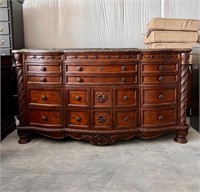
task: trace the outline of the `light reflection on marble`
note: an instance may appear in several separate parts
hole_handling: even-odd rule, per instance
[[[0,191],[7,192],[58,192],[113,192],[145,192],[149,191],[164,192],[196,192],[200,191],[200,134],[190,127],[187,144],[178,144],[173,141],[174,135],[167,135],[151,140],[144,140],[135,138],[129,141],[121,142],[115,145],[102,147],[98,146],[94,146],[82,141],[75,141],[71,139],[61,140],[54,140],[43,137],[34,137],[30,143],[23,145],[17,143],[18,137],[15,131],[3,140],[0,147],[1,157],[0,178]]]

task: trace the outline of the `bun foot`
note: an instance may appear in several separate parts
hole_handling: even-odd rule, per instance
[[[18,137],[20,137],[18,141],[19,144],[25,144],[30,142],[31,140],[30,136],[26,135],[21,135]]]

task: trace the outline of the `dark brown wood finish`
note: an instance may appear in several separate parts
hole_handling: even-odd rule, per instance
[[[187,79],[189,52],[192,50],[186,49],[146,50],[130,49],[92,49],[88,50],[84,49],[76,50],[24,50],[14,51],[18,77],[19,104],[20,110],[20,124],[18,127],[19,143],[29,143],[32,133],[38,133],[53,138],[60,139],[68,136],[78,140],[86,140],[93,144],[104,145],[111,144],[120,140],[125,140],[135,137],[140,137],[146,139],[157,137],[170,132],[176,134],[175,141],[185,144],[189,126],[186,123],[187,93]]]

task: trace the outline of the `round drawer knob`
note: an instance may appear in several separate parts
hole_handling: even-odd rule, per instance
[[[128,98],[128,96],[123,96],[123,99],[126,101]]]
[[[3,32],[4,28],[2,27],[0,27],[0,32]]]
[[[159,70],[164,70],[164,66],[162,65],[160,65],[159,68]]]
[[[163,99],[165,97],[163,95],[159,95],[159,99]]]
[[[78,101],[82,98],[80,96],[76,96],[76,100]]]
[[[40,70],[41,71],[46,71],[46,68],[45,67],[41,67]]]
[[[4,45],[4,42],[6,41],[2,40],[1,41],[1,45]]]
[[[77,71],[82,71],[82,67],[79,66],[75,69],[77,69]]]
[[[44,95],[42,95],[41,98],[43,100],[47,100],[47,97]]]
[[[45,116],[40,117],[42,118],[42,120],[46,121],[47,119],[47,117]]]
[[[126,69],[125,65],[124,67],[123,65],[121,68],[122,71],[125,71]]]
[[[75,80],[77,80],[77,82],[82,82],[82,78],[79,77]]]
[[[126,78],[124,77],[122,77],[121,80],[121,82],[126,82]]]
[[[82,119],[80,117],[76,117],[76,121],[80,121]]]
[[[46,82],[47,81],[45,77],[44,79],[43,77],[39,80],[42,82]]]
[[[124,121],[128,121],[128,117],[126,116],[122,119],[124,119]]]
[[[163,75],[162,77],[161,75],[159,78],[159,81],[163,81],[164,79]]]
[[[159,120],[163,120],[163,116],[161,115],[159,115],[158,118]]]

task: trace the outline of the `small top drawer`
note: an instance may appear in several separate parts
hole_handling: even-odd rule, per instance
[[[62,68],[61,65],[27,65],[27,72],[30,73],[36,73],[34,72],[41,73],[45,73],[43,74],[48,73],[52,73],[57,72],[55,73],[62,72]]]
[[[157,64],[143,63],[141,67],[142,73],[156,73],[171,72],[177,72],[178,70],[178,63],[164,64]]]
[[[0,21],[8,21],[8,17],[9,19],[8,14],[8,9],[6,8],[1,8],[0,11],[1,9],[0,14]]]
[[[0,0],[0,7],[8,7],[7,0]]]
[[[137,65],[135,64],[122,64],[120,65],[83,65],[70,65],[66,66],[66,70],[67,72],[80,73],[110,73],[129,72],[136,72],[137,70]]]
[[[9,34],[9,26],[8,22],[0,22],[0,34],[7,35],[5,34]]]

